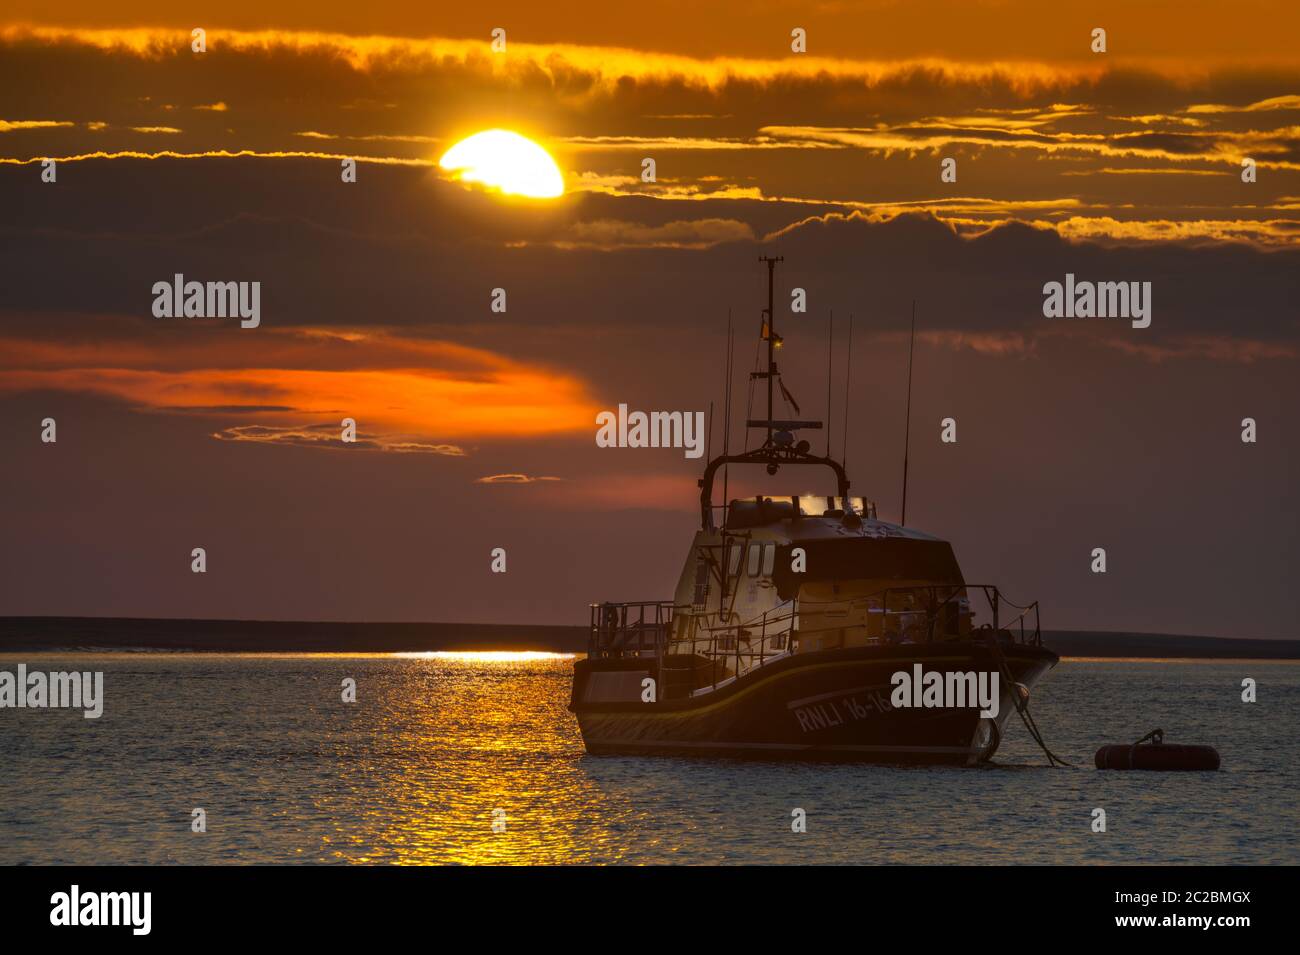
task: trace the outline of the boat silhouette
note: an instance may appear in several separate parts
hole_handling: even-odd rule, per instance
[[[774,417],[774,388],[789,396],[779,378],[772,304],[775,258],[767,258],[768,300],[761,331],[768,353],[767,369],[750,375],[767,386],[767,417],[746,422],[767,435],[761,446],[732,455],[728,449],[708,462],[700,482],[700,528],[694,535],[672,600],[591,604],[587,658],[575,662],[571,704],[589,754],[657,754],[972,765],[986,761],[997,751],[1009,713],[1026,710],[1030,689],[1059,658],[1042,644],[1037,603],[1013,605],[995,585],[966,582],[949,542],[911,527],[879,520],[874,503],[852,495],[846,467],[829,453],[818,457],[796,432],[821,429],[823,422]],[[761,466],[772,476],[791,466],[829,469],[837,482],[835,495],[755,496],[713,505],[714,483],[720,468]],[[968,697],[956,700],[942,693],[982,682],[997,688],[995,706],[982,708]],[[915,675],[939,690],[940,705],[921,705],[900,687]]]

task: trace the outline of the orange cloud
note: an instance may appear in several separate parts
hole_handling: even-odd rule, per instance
[[[1283,127],[1271,130],[1221,131],[1182,134],[1189,145],[1184,152],[1153,144],[1149,133],[1074,133],[1058,131],[1018,130],[1016,139],[990,135],[988,131],[960,126],[933,129],[916,123],[872,128],[798,126],[766,126],[759,133],[784,141],[810,141],[880,152],[888,155],[940,150],[958,145],[996,149],[1035,150],[1051,155],[1075,153],[1113,158],[1159,159],[1174,163],[1215,161],[1237,165],[1243,155],[1262,154],[1278,156],[1287,154],[1289,142],[1297,138],[1298,127]],[[1258,163],[1265,168],[1300,170],[1300,163],[1278,158]]]
[[[267,159],[298,158],[331,160],[354,159],[359,162],[368,162],[392,165],[423,166],[436,167],[436,160],[392,157],[351,155],[343,153],[331,153],[304,151],[213,150],[190,152],[168,150],[152,151],[121,150],[112,152],[98,151],[59,156],[19,158],[13,157],[0,157],[0,164],[23,165],[39,163],[48,158],[61,162],[83,161],[87,160],[138,159],[263,158]]]
[[[224,441],[267,444],[337,450],[378,450],[396,453],[417,453],[450,456],[464,456],[463,448],[449,444],[433,444],[405,439],[400,437],[359,431],[354,441],[345,443],[340,440],[340,427],[333,422],[299,427],[280,427],[261,425],[245,425],[226,428],[212,434],[213,438]]]
[[[486,476],[476,479],[475,483],[489,485],[523,485],[544,482],[556,482],[563,479],[553,476],[532,476],[521,473],[504,473]]]
[[[75,124],[69,121],[35,120],[20,120],[16,121],[6,120],[0,120],[0,132],[8,132],[22,130],[43,129],[74,126]]]
[[[385,332],[341,333],[332,330],[258,331],[254,348],[236,332],[224,336],[196,325],[192,335],[170,336],[170,341],[99,342],[82,340],[60,345],[42,340],[0,339],[0,391],[54,390],[90,393],[118,398],[144,410],[238,419],[272,430],[228,430],[217,435],[226,440],[260,440],[275,443],[312,443],[314,433],[301,429],[327,419],[332,430],[344,416],[356,419],[360,433],[390,449],[458,453],[441,440],[553,435],[589,429],[597,408],[580,379],[549,369],[530,365],[483,350],[437,341],[406,338]],[[254,354],[257,367],[246,367]]]
[[[326,52],[358,71],[386,70],[396,64],[406,69],[431,64],[456,64],[509,79],[539,74],[562,86],[576,72],[588,74],[585,95],[599,95],[615,89],[625,78],[675,80],[698,88],[717,89],[733,81],[765,82],[777,78],[847,78],[872,83],[905,72],[932,72],[949,79],[979,82],[998,78],[1026,91],[1060,83],[1062,79],[1094,78],[1106,71],[1101,65],[1057,66],[1039,62],[1012,60],[972,64],[932,56],[876,61],[814,56],[767,58],[737,57],[697,57],[612,46],[510,41],[509,56],[493,56],[484,40],[353,35],[309,30],[211,30],[207,34],[208,50]],[[12,25],[0,28],[0,40],[10,43],[35,41],[47,45],[81,45],[149,60],[190,53],[190,31],[157,27],[93,29],[89,28]]]
[[[1285,219],[1260,219],[1119,220],[1106,216],[1091,217],[1072,217],[1052,223],[1038,222],[1029,224],[1054,229],[1063,237],[1076,240],[1165,241],[1228,241],[1247,242],[1262,246],[1289,246],[1297,243],[1297,222]]]

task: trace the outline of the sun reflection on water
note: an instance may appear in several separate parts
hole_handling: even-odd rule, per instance
[[[597,858],[610,862],[622,853],[612,847],[611,817],[590,810],[605,797],[581,767],[583,749],[573,716],[564,707],[574,654],[527,651],[443,651],[392,654],[388,661],[375,660],[376,672],[358,686],[375,683],[367,707],[354,712],[365,719],[345,731],[357,747],[356,758],[318,809],[337,820],[319,847],[321,859],[356,863],[445,864],[566,863]],[[504,831],[493,830],[495,810],[504,810]]]
[[[573,660],[576,654],[541,651],[483,651],[463,650],[461,651],[440,651],[394,652],[388,656],[401,659],[438,659],[453,660],[471,663],[514,663],[547,660]]]

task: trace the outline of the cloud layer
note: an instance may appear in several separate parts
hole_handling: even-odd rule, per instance
[[[228,155],[359,157],[371,163],[429,165],[455,140],[484,127],[505,126],[538,136],[557,153],[571,188],[670,201],[746,198],[882,212],[922,208],[964,227],[984,227],[1008,215],[1070,229],[1070,234],[1129,240],[1180,238],[1281,245],[1295,241],[1296,210],[1286,197],[1300,195],[1300,60],[1260,55],[1232,63],[1196,58],[1110,56],[970,60],[939,56],[860,59],[820,56],[706,57],[567,43],[512,42],[498,55],[483,40],[340,34],[307,30],[211,30],[208,53],[191,53],[188,28],[77,29],[11,26],[0,30],[0,157],[26,163],[49,157]],[[74,99],[39,78],[54,71],[80,92]],[[940,180],[939,159],[957,160],[957,183]],[[1241,182],[1241,162],[1257,163],[1258,181]],[[658,163],[656,182],[640,178],[646,156]]]

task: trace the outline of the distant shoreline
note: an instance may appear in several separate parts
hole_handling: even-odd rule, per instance
[[[586,626],[428,623],[358,623],[67,617],[0,617],[0,654],[68,650],[147,650],[228,653],[265,653],[414,652],[470,650],[586,652]],[[1189,635],[1086,631],[1046,631],[1042,642],[1064,658],[1233,659],[1300,659],[1300,639],[1225,638]]]

